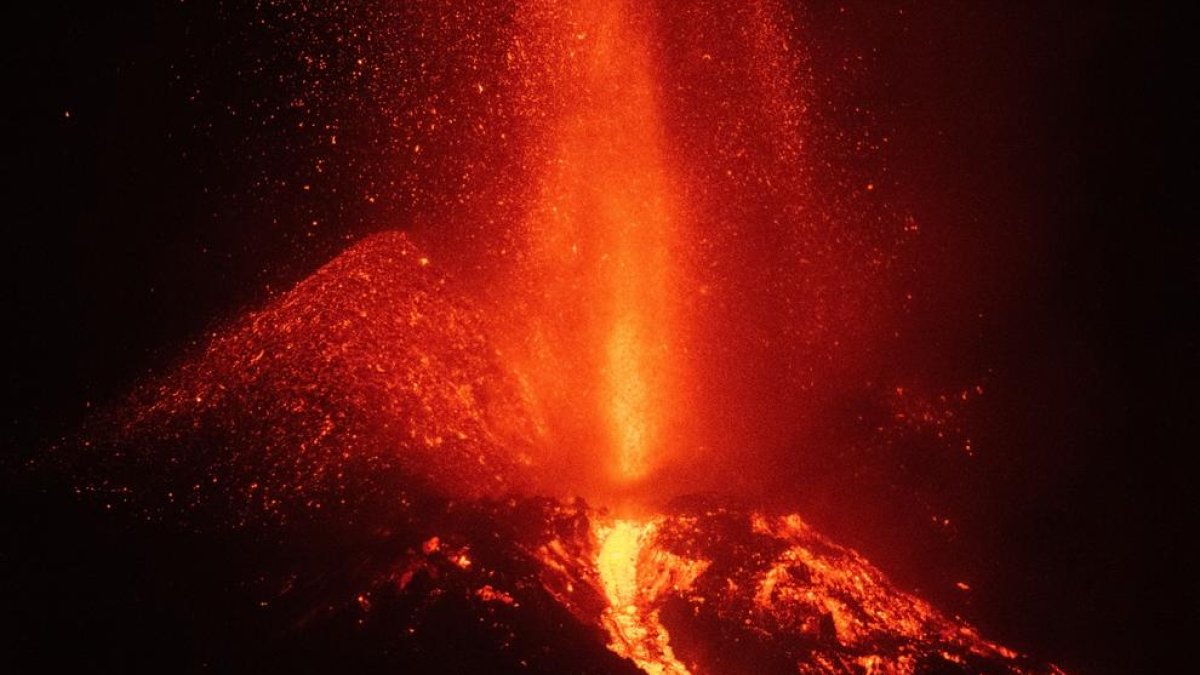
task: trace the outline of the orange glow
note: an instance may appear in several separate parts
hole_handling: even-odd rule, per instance
[[[647,459],[646,454],[651,429],[647,426],[651,412],[648,407],[647,390],[641,367],[639,335],[628,325],[623,323],[615,327],[609,343],[608,356],[609,374],[607,380],[611,390],[608,397],[611,408],[611,420],[621,475],[626,478],[636,478],[645,474]]]

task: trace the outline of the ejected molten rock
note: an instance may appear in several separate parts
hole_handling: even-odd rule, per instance
[[[527,368],[542,392],[559,392],[563,399],[546,404],[571,408],[560,413],[577,432],[572,440],[599,447],[600,482],[627,486],[646,476],[671,438],[668,410],[673,409],[679,382],[672,360],[678,344],[679,311],[676,288],[681,263],[670,255],[680,222],[673,204],[675,189],[666,156],[649,45],[652,21],[635,3],[618,0],[578,0],[563,6],[542,9],[535,20],[537,31],[570,36],[571,50],[558,49],[547,56],[561,65],[551,86],[559,103],[549,142],[551,159],[538,179],[537,196],[528,216],[526,228],[537,286],[532,290],[544,318],[542,341],[549,353],[535,354]]]

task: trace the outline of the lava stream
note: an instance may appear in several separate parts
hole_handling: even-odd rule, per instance
[[[596,564],[608,605],[600,619],[612,638],[609,648],[618,654],[632,660],[650,675],[668,674],[687,675],[690,670],[676,658],[670,645],[668,631],[659,619],[659,611],[652,606],[661,586],[660,582],[643,587],[643,560],[656,532],[656,521],[615,520],[611,525],[597,526],[597,537],[601,541]],[[688,565],[686,561],[677,561],[684,564],[669,567],[682,568],[684,578],[676,578],[671,585],[679,591],[703,571],[703,566]],[[667,578],[659,577],[663,582],[672,578],[668,573]]]

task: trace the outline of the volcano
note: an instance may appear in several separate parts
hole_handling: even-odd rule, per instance
[[[188,524],[189,542],[205,550],[187,576],[200,594],[183,594],[222,620],[203,626],[198,661],[224,670],[354,664],[359,670],[416,672],[777,673],[1059,673],[980,636],[974,628],[894,586],[864,558],[816,533],[799,515],[759,510],[720,495],[679,496],[657,509],[623,514],[562,496],[541,464],[537,420],[528,412],[519,378],[507,371],[472,306],[405,235],[389,232],[361,241],[264,308],[213,334],[207,345],[166,375],[151,379],[110,412],[98,415],[78,443],[50,455],[58,470],[70,473],[83,500],[152,524]]]
[[[1186,673],[1196,577],[1185,548],[1197,529],[1188,464],[1197,438],[1196,260],[1187,146],[1195,130],[1183,3],[1055,3],[762,0],[432,0],[18,3],[9,17],[4,310],[8,357],[0,473],[0,602],[5,607],[0,673],[1059,673]]]

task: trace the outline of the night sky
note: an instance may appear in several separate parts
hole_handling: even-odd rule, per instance
[[[882,381],[910,381],[927,393],[981,386],[981,403],[961,412],[974,452],[932,456],[919,437],[902,437],[880,451],[850,429],[825,438],[846,446],[795,460],[792,447],[761,450],[770,460],[744,496],[797,508],[834,539],[858,549],[905,587],[980,626],[983,634],[1079,673],[1162,672],[1185,657],[1197,600],[1191,549],[1195,509],[1187,466],[1196,446],[1198,344],[1193,323],[1199,267],[1193,187],[1196,105],[1189,53],[1175,40],[1183,15],[1159,6],[851,2],[807,5],[801,21],[815,37],[811,65],[847,110],[860,104],[892,141],[887,157],[889,198],[919,215],[925,236],[910,255],[918,304]],[[386,111],[365,106],[399,74],[353,75],[361,39],[346,31],[379,11],[320,9],[312,20],[297,20],[286,3],[127,3],[49,7],[30,2],[10,9],[5,20],[5,197],[4,323],[9,342],[3,441],[2,598],[8,614],[0,665],[31,673],[47,663],[94,663],[102,671],[188,660],[198,651],[176,636],[196,623],[160,591],[201,570],[163,568],[164,561],[196,544],[166,526],[122,524],[75,500],[64,477],[24,471],[25,461],[71,436],[93,408],[113,401],[151,371],[167,369],[207,334],[296,283],[353,242],[387,228],[423,231],[445,250],[455,231],[419,221],[422,210],[436,205],[453,170],[399,162],[380,124],[405,113],[408,99],[391,100]],[[878,398],[848,392],[829,403],[837,427],[891,413]],[[392,51],[423,53],[412,32],[395,28],[378,39],[411,40]],[[132,659],[112,645],[132,634],[150,655]],[[837,86],[838,64],[857,53],[870,55]],[[324,74],[314,75],[303,54],[327,57]],[[473,151],[468,143],[443,149],[450,162]],[[412,19],[399,7],[386,15],[394,27]],[[953,528],[928,525],[934,512],[953,519]],[[437,78],[405,91],[419,101]],[[298,108],[297,92],[320,92]],[[436,67],[454,70],[457,55]]]

